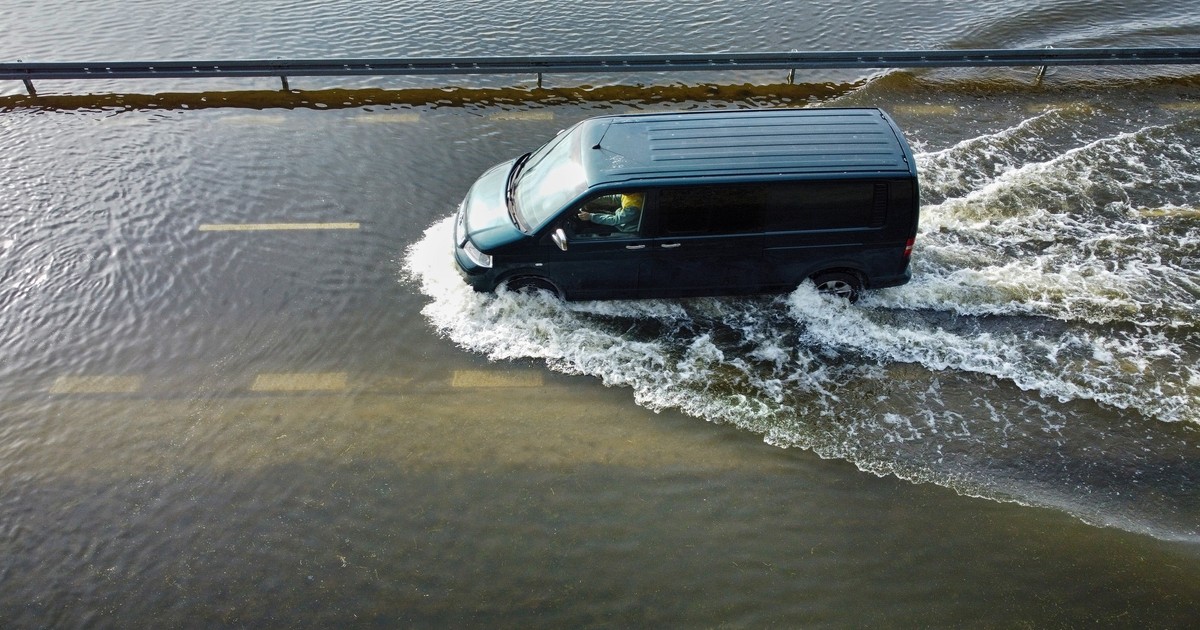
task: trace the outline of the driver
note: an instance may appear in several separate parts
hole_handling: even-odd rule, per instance
[[[619,195],[621,199],[620,207],[611,212],[591,212],[581,209],[577,216],[580,220],[602,225],[615,227],[617,231],[624,233],[633,233],[637,232],[645,195],[644,193],[628,193]]]

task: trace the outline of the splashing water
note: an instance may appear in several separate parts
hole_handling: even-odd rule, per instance
[[[1197,450],[1200,423],[1199,250],[1200,158],[1183,139],[1200,135],[1196,121],[1094,138],[1070,131],[1073,148],[1055,152],[1038,140],[1050,129],[1074,129],[1075,112],[1050,111],[996,133],[965,141],[942,151],[918,154],[924,200],[912,284],[871,293],[854,306],[819,295],[807,281],[788,296],[754,298],[563,303],[543,295],[476,294],[458,278],[450,252],[451,219],[436,223],[406,254],[405,271],[433,301],[423,311],[439,332],[459,345],[497,360],[533,357],[562,372],[593,375],[608,385],[630,387],[637,403],[653,410],[669,408],[762,434],[773,445],[808,449],[823,457],[847,459],[866,471],[943,485],[973,496],[1060,508],[1089,522],[1172,538],[1199,539],[1200,502],[1191,490],[1200,479]]]

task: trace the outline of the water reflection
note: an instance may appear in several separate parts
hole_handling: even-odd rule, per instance
[[[1194,283],[1195,124],[1180,99],[1196,89],[1186,81],[1086,92],[987,81],[942,91],[930,107],[930,85],[907,75],[876,79],[824,104],[881,105],[891,111],[920,147],[927,194],[916,282],[845,310],[802,289],[778,299],[569,303],[471,293],[452,271],[444,221],[478,173],[589,115],[611,111],[781,104],[767,93],[721,103],[625,101],[440,105],[335,110],[8,111],[3,118],[3,343],[0,477],[6,556],[17,579],[0,600],[4,619],[73,623],[119,606],[124,617],[167,624],[315,619],[343,610],[429,624],[487,619],[595,623],[594,605],[617,621],[808,620],[955,622],[982,610],[1016,610],[1042,623],[1122,613],[1130,592],[1157,604],[1136,618],[1177,626],[1195,610],[1195,554],[1125,530],[1194,541],[1195,516],[1194,311],[1185,297]],[[357,222],[357,231],[201,232],[202,224]],[[928,598],[929,584],[996,583],[957,604]],[[959,497],[955,492],[1055,508],[1044,510]],[[843,603],[864,593],[876,603],[848,612]],[[1138,279],[1166,279],[1162,290],[1148,290]]]

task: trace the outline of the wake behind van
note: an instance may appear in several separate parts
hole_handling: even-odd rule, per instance
[[[455,261],[463,278],[479,291],[543,289],[567,299],[644,298],[786,292],[811,278],[820,290],[856,300],[861,290],[900,285],[910,280],[909,262],[918,223],[919,192],[915,162],[906,140],[889,116],[877,109],[772,109],[604,116],[585,120],[564,131],[540,149],[489,169],[474,183],[457,211],[454,234]]]

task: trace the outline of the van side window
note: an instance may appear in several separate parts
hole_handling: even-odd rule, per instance
[[[661,190],[659,198],[662,232],[667,235],[708,234],[733,234],[763,231],[796,231],[880,227],[886,223],[889,200],[889,184],[885,182],[851,181],[789,182],[742,185],[670,188]]]
[[[888,205],[888,186],[885,182],[837,181],[833,182],[801,182],[770,186],[765,199],[768,231],[794,231],[878,227],[885,224]]]
[[[663,233],[669,235],[704,234],[732,234],[762,231],[762,201],[756,198],[759,191],[751,187],[739,186],[669,188],[660,191],[659,198],[660,228]]]

